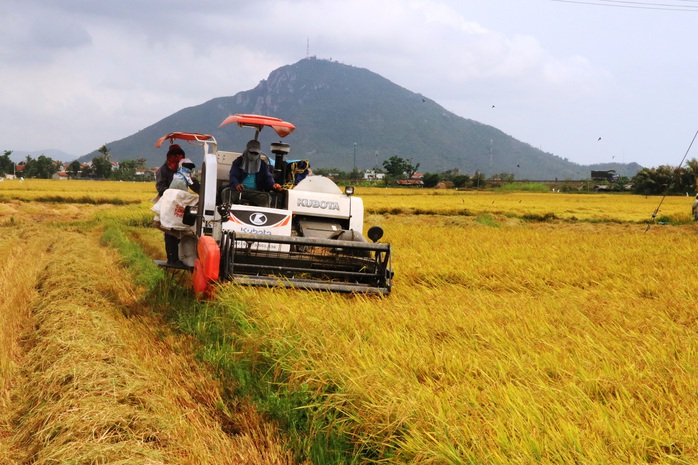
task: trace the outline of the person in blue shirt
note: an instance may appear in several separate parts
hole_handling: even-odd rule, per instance
[[[269,164],[261,157],[262,153],[259,141],[255,140],[251,140],[246,144],[246,148],[242,155],[233,161],[229,174],[229,187],[239,192],[248,190],[253,191],[261,191],[265,192],[282,190],[282,186],[274,180]]]

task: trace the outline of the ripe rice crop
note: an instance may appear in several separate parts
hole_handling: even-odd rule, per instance
[[[363,198],[369,212],[381,214],[432,214],[458,216],[473,216],[485,214],[496,214],[533,219],[553,219],[589,221],[642,222],[652,221],[652,216],[658,208],[661,198],[649,196],[638,196],[627,194],[567,194],[563,193],[470,191],[419,189],[393,189],[365,188],[359,193]],[[692,197],[667,197],[662,203],[656,217],[684,223],[690,220]]]
[[[395,276],[393,292],[386,298],[277,289],[247,288],[222,282],[215,303],[245,321],[227,329],[234,348],[226,356],[254,359],[271,374],[280,397],[287,391],[309,393],[310,401],[298,407],[316,416],[307,435],[341,432],[352,441],[357,462],[433,464],[490,463],[496,464],[565,463],[698,463],[698,319],[694,256],[697,225],[689,220],[692,197],[647,197],[631,195],[449,191],[370,188],[356,191],[366,205],[366,227],[376,224],[386,229],[383,241],[392,243]],[[54,182],[22,192],[17,183],[0,183],[0,224],[11,230],[14,224],[26,224],[47,205],[45,214],[78,229],[86,227],[74,210],[82,199],[113,199],[115,203],[91,205],[100,220],[130,225],[130,237],[156,258],[162,258],[161,233],[148,227],[153,184],[126,183]],[[11,364],[0,367],[7,386]],[[10,251],[0,251],[0,260],[10,261]],[[66,200],[65,205],[45,200],[53,196]],[[31,214],[22,213],[28,200],[33,206]]]
[[[644,226],[642,211],[654,211],[660,199],[634,196],[525,195],[533,210],[564,216],[557,208],[563,204],[576,215],[608,214],[609,222],[527,222],[510,213],[522,194],[501,195],[489,193],[433,195],[427,191],[364,195],[367,211],[380,211],[382,204],[407,212],[443,200],[432,207],[436,214],[372,214],[366,224],[380,224],[393,247],[395,278],[393,294],[384,298],[221,286],[219,300],[240,303],[256,333],[293,389],[308,389],[320,396],[320,412],[336,415],[334,426],[353,438],[358,451],[368,450],[391,463],[600,463],[656,462],[691,463],[698,460],[698,352],[694,250],[696,226]],[[662,207],[674,218],[686,217],[693,199],[673,198]],[[462,198],[479,202],[476,210],[488,218],[447,214]],[[492,204],[509,204],[497,211],[486,210]],[[616,208],[621,202],[632,215]]]
[[[100,182],[69,180],[63,181],[28,179],[23,181],[15,180],[0,183],[0,200],[8,200],[17,199],[25,201],[53,202],[58,203],[96,204],[108,203],[113,205],[128,204],[136,204],[156,195],[153,183],[139,182]]]

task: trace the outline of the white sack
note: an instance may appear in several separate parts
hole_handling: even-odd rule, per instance
[[[155,214],[155,221],[159,221],[162,228],[194,232],[195,227],[183,224],[184,210],[186,206],[194,206],[198,204],[199,195],[176,189],[166,189],[162,196],[151,209]]]

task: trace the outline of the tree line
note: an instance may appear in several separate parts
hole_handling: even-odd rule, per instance
[[[678,168],[664,165],[654,168],[644,168],[631,178],[621,177],[607,184],[610,191],[626,191],[628,185],[633,193],[644,195],[655,195],[695,193],[698,174],[698,161],[694,158]],[[68,175],[74,178],[132,181],[143,178],[136,175],[137,170],[146,170],[146,158],[119,161],[117,168],[112,164],[110,150],[105,144],[98,151],[100,155],[95,156],[90,164],[83,164],[75,160],[65,168]],[[424,173],[421,179],[425,187],[436,187],[440,182],[458,188],[474,188],[483,187],[495,180],[500,183],[514,182],[514,175],[509,173],[498,173],[487,178],[484,173],[477,171],[471,175],[454,170],[437,173]],[[28,155],[23,162],[22,177],[50,179],[55,173],[64,169],[63,163],[55,161],[43,154],[35,159]],[[393,156],[383,162],[383,172],[386,176],[386,185],[400,179],[408,179],[416,173],[420,164],[397,156]],[[318,168],[313,171],[318,174],[356,181],[361,180],[361,173],[355,169],[348,173],[337,169]],[[16,164],[10,159],[11,151],[6,149],[0,157],[0,176],[16,173]]]
[[[632,179],[633,186],[632,191],[635,193],[645,195],[654,195],[696,193],[696,180],[698,177],[698,161],[694,158],[685,163],[687,165],[678,168],[664,165],[654,168],[645,168],[638,172]]]
[[[698,161],[694,158],[679,167],[664,165],[654,168],[643,168],[633,178],[619,177],[604,183],[610,191],[630,191],[636,194],[645,195],[681,195],[698,192],[696,181],[698,177]],[[461,173],[457,170],[451,170],[440,173],[426,173],[421,177],[424,187],[434,187],[443,182],[458,188],[473,187],[471,188],[483,187],[487,184],[495,181],[499,184],[512,182],[516,179],[512,173],[498,173],[487,178],[484,173],[477,171],[472,175]],[[390,179],[406,179],[412,176],[419,168],[419,163],[413,165],[411,160],[406,160],[400,157],[394,156],[382,163]]]
[[[90,163],[84,164],[76,160],[66,166],[61,162],[56,161],[42,154],[35,158],[27,155],[26,159],[18,163],[13,162],[10,158],[12,151],[6,149],[0,157],[0,177],[9,174],[20,175],[17,166],[22,165],[21,176],[27,178],[49,179],[56,173],[65,169],[66,174],[72,178],[114,180],[132,181],[144,178],[136,175],[137,171],[147,169],[145,157],[134,160],[123,160],[116,166],[112,163],[109,148],[104,144],[99,150],[100,155],[94,157]]]

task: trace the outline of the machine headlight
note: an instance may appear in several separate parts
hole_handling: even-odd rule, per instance
[[[184,210],[182,221],[185,225],[192,226],[196,223],[196,218],[198,215],[198,206],[186,206]]]
[[[352,186],[345,186],[345,195],[350,196],[354,194],[354,187]]]
[[[230,211],[231,205],[227,204],[228,203],[224,203],[218,206],[218,211],[221,217],[221,222],[225,222],[229,221],[230,217]]]

